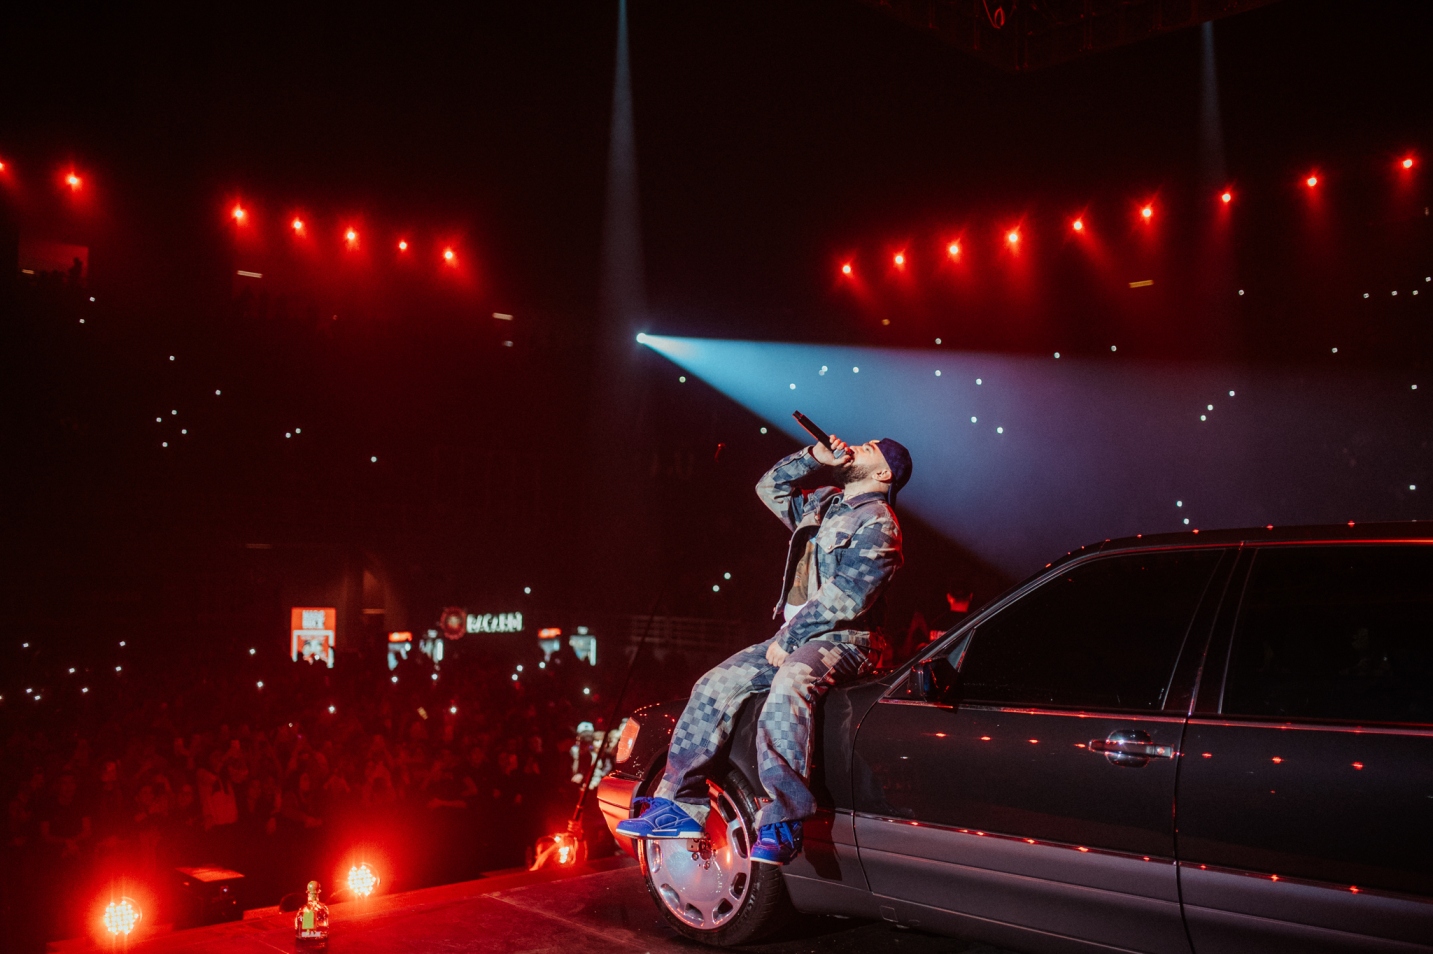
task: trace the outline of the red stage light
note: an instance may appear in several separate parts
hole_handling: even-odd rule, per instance
[[[408,247],[408,243],[404,240],[400,240],[398,244],[398,249],[401,251],[406,251]]]
[[[1319,180],[1316,175],[1310,175],[1306,180],[1306,184],[1309,188],[1313,188],[1317,186]]]
[[[1153,209],[1151,205],[1145,205],[1140,211],[1141,216],[1147,221],[1151,219],[1153,214]]]
[[[1414,159],[1411,157],[1406,157],[1400,163],[1401,167],[1406,170],[1411,169],[1414,165]],[[0,164],[0,168],[3,168],[3,164]]]
[[[123,897],[119,900],[109,902],[102,916],[102,924],[109,934],[116,936],[128,936],[142,920],[142,911],[137,903],[127,897]]]
[[[241,206],[237,205],[233,209],[231,214],[236,222],[242,224],[246,217],[246,211]]]
[[[65,182],[73,190],[79,190],[82,186],[82,181],[80,177],[71,171],[66,177]]]
[[[379,883],[379,878],[365,861],[357,866],[351,866],[347,876],[347,886],[355,897],[365,898],[371,896]]]
[[[893,258],[894,264],[898,267],[903,267],[906,261],[903,253],[896,253]]]
[[[960,253],[960,247],[958,242],[953,242],[948,245],[947,250],[950,257],[958,257]]]
[[[569,824],[569,830],[542,837],[536,842],[534,861],[528,870],[535,871],[545,867],[571,867],[577,865],[586,854],[584,845],[580,837],[580,830],[575,832]]]
[[[1077,232],[1082,232],[1084,229],[1084,225],[1082,219],[1076,219],[1072,224],[1073,230]]]
[[[1007,234],[1006,238],[1008,243],[1013,246],[1018,244],[1020,240],[1020,235],[1018,231],[1012,229]]]
[[[297,217],[292,220],[291,226],[296,233],[300,233],[304,230],[305,224],[302,219]]]
[[[1232,201],[1232,193],[1227,190],[1221,194],[1220,198],[1223,203],[1227,204]]]
[[[454,263],[456,257],[454,251],[450,248],[446,248],[443,253],[443,258],[450,264]]]
[[[841,270],[844,275],[848,276],[852,274],[853,270],[851,264],[847,263],[842,265]]]
[[[349,228],[345,234],[346,241],[350,244],[356,244],[358,239],[358,234],[355,229]]]

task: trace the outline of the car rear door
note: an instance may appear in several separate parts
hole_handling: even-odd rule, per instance
[[[1431,950],[1433,943],[1433,545],[1331,545],[1261,546],[1255,554],[1233,627],[1214,638],[1194,717],[1189,724],[1179,783],[1178,854],[1185,912],[1196,953]]]
[[[1173,817],[1177,753],[1188,710],[1194,666],[1177,664],[1202,653],[1213,615],[1200,604],[1216,604],[1232,561],[1232,551],[1207,548],[1101,556],[1069,565],[981,620],[945,650],[960,673],[957,703],[933,704],[900,687],[872,709],[859,728],[853,762],[858,847],[870,885],[891,917],[1014,946],[1045,946],[1053,936],[1138,951],[1189,954],[1181,917],[1174,860]]]

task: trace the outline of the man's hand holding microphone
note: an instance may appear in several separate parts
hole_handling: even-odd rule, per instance
[[[835,466],[845,461],[849,452],[848,445],[833,434],[828,435],[829,447],[819,442],[813,445],[812,450],[813,457],[820,463],[827,466]]]

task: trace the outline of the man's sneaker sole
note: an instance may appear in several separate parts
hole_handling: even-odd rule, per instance
[[[752,862],[777,866],[784,866],[791,863],[799,856],[799,852],[792,855],[789,859],[781,860],[770,859],[758,856],[754,853],[749,857]]]
[[[672,829],[668,828],[659,828],[653,829],[645,825],[638,831],[632,831],[626,827],[626,821],[619,821],[616,825],[616,832],[624,838],[700,838],[706,834],[706,829],[701,827]],[[641,818],[632,818],[631,821],[641,821]]]
[[[616,834],[636,840],[647,839],[667,839],[676,840],[700,838],[705,834],[705,828],[676,803],[669,800],[653,798],[643,798],[640,803],[634,800],[634,807],[640,807],[641,812],[638,816],[620,821],[615,827]],[[659,817],[670,827],[658,827],[653,822]]]
[[[669,830],[659,829],[655,830],[645,829],[639,832],[624,830],[620,822],[615,830],[617,834],[636,840],[650,839],[669,840],[691,839],[705,837],[705,828]]]

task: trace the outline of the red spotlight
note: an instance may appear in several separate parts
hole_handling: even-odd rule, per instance
[[[1308,188],[1313,188],[1317,186],[1319,181],[1317,175],[1309,175],[1305,181]]]
[[[347,885],[354,897],[364,898],[371,896],[379,884],[379,878],[365,861],[359,865],[351,866],[347,876]]]
[[[304,231],[305,225],[304,221],[300,217],[295,217],[291,223],[291,227],[296,234],[302,233]]]
[[[245,209],[236,204],[232,210],[231,214],[236,223],[243,224],[246,219],[247,214]]]
[[[894,264],[898,267],[904,267],[906,260],[904,254],[901,252],[897,252],[893,258]]]
[[[1013,246],[1017,246],[1020,240],[1020,234],[1018,230],[1012,229],[1007,234],[1006,239],[1009,245]]]
[[[1076,219],[1072,224],[1073,230],[1077,232],[1083,232],[1084,226],[1082,219]]]
[[[102,924],[111,936],[129,936],[142,919],[143,915],[138,904],[128,897],[123,897],[117,901],[109,902],[102,916]]]
[[[358,240],[358,234],[354,228],[348,228],[345,233],[345,238],[349,245],[356,245]]]
[[[535,871],[547,867],[572,867],[581,862],[586,854],[586,847],[580,836],[580,831],[574,831],[570,825],[569,830],[542,837],[536,843],[534,861],[529,870]]]
[[[850,263],[846,263],[841,266],[841,271],[843,275],[850,276],[853,271],[852,265]]]
[[[1140,209],[1140,214],[1145,221],[1151,220],[1153,215],[1153,210],[1152,205],[1146,205]]]
[[[450,264],[455,264],[456,256],[454,251],[450,248],[446,248],[443,253],[443,257],[446,262]]]
[[[398,249],[401,251],[406,251],[408,247],[408,243],[404,240],[400,240],[398,244]]]
[[[1414,159],[1411,157],[1406,157],[1399,163],[1402,169],[1407,170],[1412,169],[1415,163]],[[0,164],[0,169],[3,169],[3,164]]]
[[[78,191],[82,186],[82,180],[78,175],[73,172],[70,172],[65,179],[66,184],[74,191]]]
[[[1232,200],[1232,192],[1226,189],[1220,196],[1221,202],[1228,205]]]
[[[958,242],[951,242],[947,248],[948,255],[953,258],[958,257],[960,253],[960,247]]]

